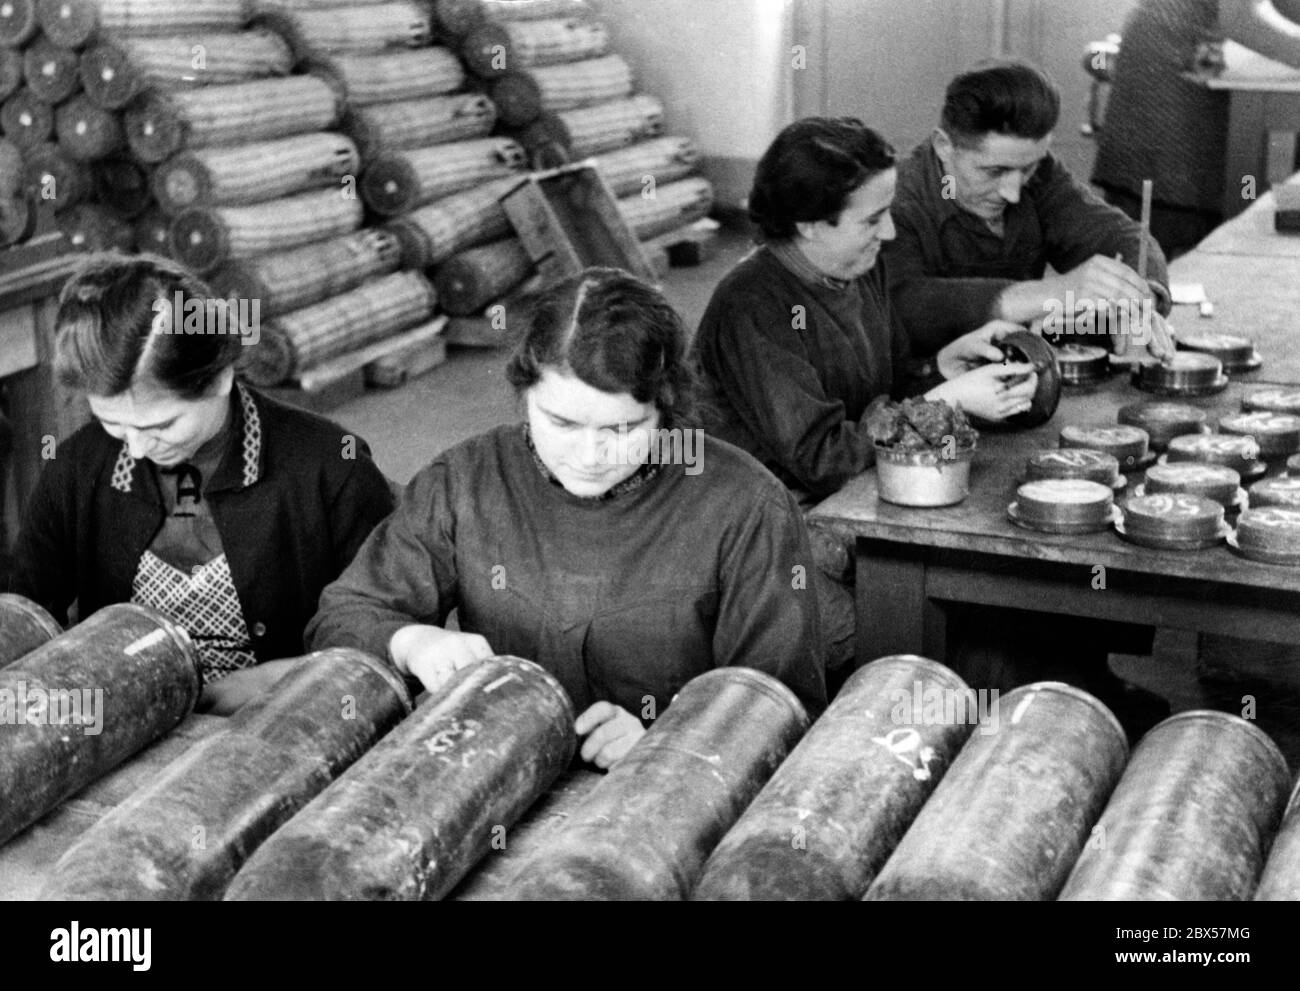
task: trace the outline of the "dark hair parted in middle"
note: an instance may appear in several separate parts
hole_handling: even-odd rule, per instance
[[[1059,121],[1060,97],[1056,86],[1044,72],[1027,63],[1012,60],[983,63],[955,78],[948,86],[941,117],[941,125],[955,145],[972,148],[982,142],[986,134],[995,133],[1037,141],[1048,135]]]
[[[794,122],[781,131],[760,159],[749,199],[749,218],[759,227],[765,240],[778,241],[795,237],[797,223],[836,222],[852,193],[874,176],[895,166],[896,154],[890,143],[856,118],[811,117]]]
[[[179,292],[185,301],[212,299],[207,285],[179,264],[159,256],[146,254],[134,256],[111,252],[91,256],[65,284],[59,298],[53,365],[62,384],[95,396],[117,396],[142,380],[152,381],[185,399],[200,398],[225,369],[234,365],[241,356],[241,338],[237,333],[201,334],[166,332],[158,330],[159,301],[173,304]]]
[[[528,328],[506,367],[507,380],[520,393],[538,383],[545,367],[573,374],[589,386],[611,394],[629,394],[638,402],[655,404],[665,428],[693,423],[698,409],[697,377],[689,356],[686,331],[678,314],[659,291],[624,271],[610,268],[589,268],[538,294],[530,302]]]

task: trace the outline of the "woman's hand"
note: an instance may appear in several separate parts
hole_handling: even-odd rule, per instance
[[[265,662],[250,668],[237,671],[219,680],[204,686],[196,711],[202,713],[226,716],[231,715],[243,705],[270,691],[301,659],[293,658]]]
[[[1037,386],[1037,376],[1031,363],[1000,363],[983,365],[958,377],[949,380],[926,393],[925,399],[946,401],[951,405],[960,407],[964,412],[992,421],[999,421],[1030,409]]]
[[[606,770],[623,757],[646,732],[640,720],[626,710],[607,701],[602,701],[592,705],[575,720],[575,731],[579,737],[586,737],[581,749],[581,755],[584,760]]]
[[[494,652],[484,637],[476,634],[455,632],[431,625],[413,625],[398,629],[389,643],[389,654],[400,672],[417,678],[427,691],[436,691],[448,682],[457,670],[492,656]]]
[[[991,363],[1001,363],[1004,359],[1004,354],[996,344],[1008,334],[1025,329],[1019,324],[1003,320],[994,320],[948,344],[937,354],[937,365],[940,372],[946,379],[954,379],[967,372]]]

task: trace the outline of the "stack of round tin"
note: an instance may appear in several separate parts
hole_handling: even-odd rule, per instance
[[[1220,422],[1220,430],[1225,434],[1250,437],[1258,444],[1260,458],[1268,459],[1287,457],[1300,451],[1300,418],[1294,415],[1268,412],[1250,412],[1224,417]]]
[[[1300,564],[1300,509],[1275,506],[1249,509],[1242,513],[1236,532],[1229,539],[1229,543],[1245,557],[1268,563],[1295,565]]]
[[[1154,465],[1146,471],[1144,482],[1135,489],[1135,496],[1162,494],[1183,494],[1196,496],[1218,503],[1228,510],[1245,505],[1246,495],[1240,484],[1240,475],[1232,469],[1224,466],[1184,462]]]
[[[1109,353],[1100,347],[1071,344],[1059,346],[1056,355],[1063,385],[1072,386],[1090,385],[1105,380],[1110,370]]]
[[[1237,472],[1244,481],[1252,481],[1267,471],[1267,465],[1259,456],[1258,444],[1253,438],[1244,436],[1195,434],[1172,439],[1163,460],[1169,463],[1182,462],[1193,462],[1226,466]]]
[[[1151,450],[1163,451],[1174,437],[1202,432],[1209,433],[1207,422],[1208,416],[1205,411],[1186,404],[1171,402],[1142,402],[1127,405],[1119,409],[1118,423],[1141,428],[1148,433]]]
[[[1124,504],[1122,519],[1117,519],[1115,525],[1120,534],[1131,542],[1151,548],[1170,550],[1192,550],[1212,546],[1225,538],[1229,530],[1224,520],[1224,507],[1219,503],[1193,495],[1163,493],[1132,498]]]
[[[1112,489],[1106,485],[1081,479],[1050,479],[1025,483],[1018,488],[1015,501],[1007,507],[1008,517],[1018,525],[1035,531],[1063,534],[1098,532],[1109,528],[1116,517]]]
[[[1262,365],[1262,359],[1256,350],[1252,340],[1241,336],[1213,333],[1203,333],[1180,336],[1177,342],[1178,349],[1212,356],[1220,361],[1223,371],[1230,374],[1254,371]]]
[[[1128,471],[1143,467],[1150,460],[1149,437],[1145,430],[1136,427],[1125,425],[1110,427],[1091,427],[1068,425],[1061,431],[1059,443],[1061,448],[1080,448],[1101,451],[1115,457],[1122,471]]]
[[[1136,384],[1143,390],[1170,397],[1190,397],[1210,395],[1221,391],[1228,385],[1228,376],[1223,373],[1221,361],[1209,355],[1189,352],[1175,353],[1167,362],[1150,361],[1141,363],[1135,371]]]
[[[1242,408],[1246,411],[1260,411],[1300,415],[1300,390],[1292,387],[1275,387],[1250,393],[1242,399]]]
[[[1268,506],[1282,506],[1300,509],[1300,478],[1288,476],[1263,479],[1252,487],[1249,497],[1249,505],[1253,508]]]
[[[1101,451],[1085,449],[1062,449],[1041,451],[1031,456],[1026,465],[1026,481],[1035,481],[1049,479],[1082,479],[1117,488],[1124,488],[1126,481],[1120,472],[1117,459],[1112,455]]]

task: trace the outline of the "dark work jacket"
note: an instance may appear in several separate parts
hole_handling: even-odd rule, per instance
[[[981,219],[944,196],[944,169],[928,139],[898,166],[898,186],[892,209],[897,235],[881,252],[888,265],[891,297],[917,355],[933,355],[946,344],[994,319],[994,305],[1003,291],[1016,282],[1042,279],[1048,265],[1060,274],[1071,270],[1095,255],[1118,256],[1135,271],[1139,265],[1141,226],[1071,175],[1058,158],[1049,153],[1023,188],[1020,201],[1005,210],[1003,236],[993,233]],[[1162,316],[1171,310],[1165,256],[1155,239],[1148,236],[1148,278]],[[1109,337],[1082,339],[1082,343],[1108,346]]]
[[[234,424],[226,454],[204,492],[217,525],[258,661],[303,655],[303,630],[316,610],[320,591],[343,571],[374,526],[392,511],[394,496],[363,442],[322,417],[276,402],[240,384],[231,393]],[[74,599],[83,618],[106,606],[130,601],[137,564],[164,522],[165,508],[153,463],[132,459],[123,443],[110,437],[98,423],[87,424],[62,443],[43,472],[24,516],[8,590],[35,600],[63,623]]]

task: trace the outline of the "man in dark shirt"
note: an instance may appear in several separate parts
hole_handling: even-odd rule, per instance
[[[959,75],[948,87],[939,128],[898,166],[899,180],[894,210],[897,238],[883,250],[893,300],[917,354],[928,355],[993,318],[1028,324],[1045,318],[1052,330],[1069,330],[1077,317],[1089,322],[1072,329],[1091,334],[1106,325],[1096,317],[1118,307],[1114,330],[1155,338],[1157,353],[1168,347],[1162,318],[1170,309],[1166,263],[1158,243],[1147,236],[1147,279],[1137,276],[1142,237],[1140,226],[1079,182],[1049,150],[1059,114],[1059,93],[1043,72],[1020,62],[1000,62]],[[1105,336],[1088,342],[1106,346]]]

